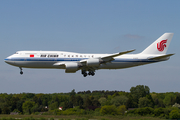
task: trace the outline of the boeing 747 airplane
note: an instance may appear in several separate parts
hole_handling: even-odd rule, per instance
[[[9,64],[20,68],[20,72],[21,76],[23,74],[22,69],[23,68],[48,68],[61,69],[65,69],[66,74],[67,73],[74,73],[79,70],[80,70],[84,77],[88,75],[92,75],[93,76],[95,75],[95,71],[99,69],[119,69],[133,67],[152,63],[164,61],[168,60],[173,54],[166,54],[168,48],[173,36],[173,33],[165,33],[160,37],[143,51],[141,53],[135,54],[126,54],[131,52],[135,50],[131,50],[127,51],[113,54],[84,54],[71,52],[57,51],[19,51],[5,59],[5,62]]]

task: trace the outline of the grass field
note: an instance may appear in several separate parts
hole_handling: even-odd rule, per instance
[[[12,120],[12,118],[18,119],[31,120],[39,119],[40,120],[166,120],[164,119],[154,117],[150,117],[146,116],[148,117],[138,116],[119,116],[121,115],[115,116],[100,116],[84,115],[79,116],[71,115],[0,115],[0,119],[3,120]]]

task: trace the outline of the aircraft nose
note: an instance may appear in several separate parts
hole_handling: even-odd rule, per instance
[[[6,57],[8,58],[4,59],[5,62],[9,64],[10,62],[10,57]]]
[[[12,65],[16,65],[16,64],[12,56],[10,56],[5,59],[3,60],[8,64]]]

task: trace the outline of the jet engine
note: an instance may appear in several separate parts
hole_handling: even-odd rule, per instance
[[[87,59],[86,64],[88,66],[95,66],[93,67],[98,66],[99,66],[102,61],[101,59]]]
[[[65,65],[66,69],[65,72],[68,73],[74,73],[78,70],[79,66],[78,63],[74,62],[69,62],[71,63],[66,63]]]

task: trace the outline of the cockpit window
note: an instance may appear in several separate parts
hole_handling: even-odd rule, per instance
[[[17,51],[15,54],[19,54]]]

